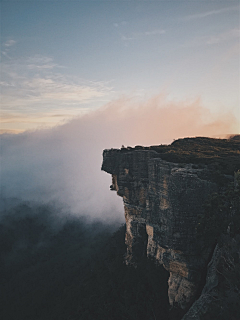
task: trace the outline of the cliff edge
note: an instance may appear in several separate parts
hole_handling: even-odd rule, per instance
[[[234,182],[234,172],[240,169],[240,140],[235,137],[228,139],[190,138],[176,140],[170,145],[128,148],[104,150],[102,169],[112,175],[112,184],[109,189],[117,191],[118,196],[123,197],[126,223],[126,234],[125,241],[127,246],[126,263],[136,265],[143,255],[153,258],[157,263],[162,264],[169,273],[168,288],[169,301],[171,306],[187,310],[201,293],[207,272],[207,267],[216,249],[217,237],[206,237],[205,229],[201,230],[200,225],[203,218],[206,214],[204,205],[208,200],[210,195],[220,193],[224,186]],[[230,213],[226,212],[222,214],[227,217]]]

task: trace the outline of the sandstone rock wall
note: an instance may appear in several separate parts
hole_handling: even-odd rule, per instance
[[[238,235],[232,238],[228,235],[222,235],[220,239],[220,244],[216,245],[214,252],[208,266],[205,286],[204,287],[199,298],[194,303],[181,320],[190,320],[219,319],[238,319],[240,315],[239,304],[240,306],[240,236]]]
[[[164,266],[169,272],[169,288],[168,292],[170,304],[185,309],[193,302],[199,289],[200,281],[209,261],[214,245],[205,245],[204,238],[200,239],[197,234],[198,215],[203,213],[203,203],[212,192],[217,191],[217,185],[212,181],[210,172],[206,165],[199,169],[191,164],[181,164],[164,161],[155,150],[125,150],[112,149],[104,151],[102,169],[112,175],[112,181],[111,190],[115,190],[119,196],[123,197],[126,222],[126,242],[127,246],[126,263],[131,264],[137,264],[138,260],[144,255],[151,257]]]

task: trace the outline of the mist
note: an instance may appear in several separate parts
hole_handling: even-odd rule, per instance
[[[156,145],[170,143],[175,139],[182,137],[204,136],[215,137],[234,132],[237,127],[237,119],[230,113],[212,113],[202,105],[200,100],[174,102],[161,95],[159,95],[145,101],[139,101],[133,98],[123,97],[83,116],[75,118],[69,122],[50,129],[41,129],[34,131],[27,131],[18,135],[8,134],[1,134],[1,198],[16,198],[25,201],[34,201],[40,203],[52,203],[64,207],[64,211],[67,211],[75,215],[88,217],[90,219],[100,219],[105,222],[124,221],[122,199],[113,192],[108,191],[111,183],[111,176],[101,171],[102,153],[103,149],[112,148],[121,148],[121,146],[150,145]],[[2,201],[1,205],[6,205],[6,202]]]

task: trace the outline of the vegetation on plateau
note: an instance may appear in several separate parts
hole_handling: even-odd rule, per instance
[[[180,163],[190,163],[195,164],[195,168],[203,168],[206,164],[216,173],[232,174],[240,169],[240,135],[236,135],[226,139],[216,139],[204,137],[188,138],[175,140],[172,144],[146,147],[138,146],[134,148],[129,147],[120,149],[122,152],[126,152],[134,150],[152,150],[156,151],[161,159],[171,162]]]

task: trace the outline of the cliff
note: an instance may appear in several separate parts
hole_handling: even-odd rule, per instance
[[[218,319],[220,320],[225,319],[238,320],[240,313],[239,307],[240,303],[240,259],[239,261],[240,253],[240,235],[237,235],[233,238],[228,235],[221,235],[219,242],[216,246],[211,259],[208,265],[208,269],[206,278],[206,282],[199,298],[194,303],[181,320],[197,320]]]
[[[191,138],[177,140],[168,146],[141,147],[104,150],[102,169],[112,175],[112,184],[109,189],[117,191],[118,196],[123,197],[126,223],[126,234],[125,241],[127,245],[126,263],[136,265],[143,255],[146,255],[164,266],[169,273],[168,288],[169,301],[172,306],[187,310],[199,295],[206,278],[207,266],[212,257],[216,244],[216,237],[206,237],[205,227],[201,235],[199,231],[200,217],[205,217],[205,209],[203,204],[207,202],[209,195],[219,193],[229,182],[233,182],[233,172],[239,170],[240,140],[235,138],[228,139]]]

